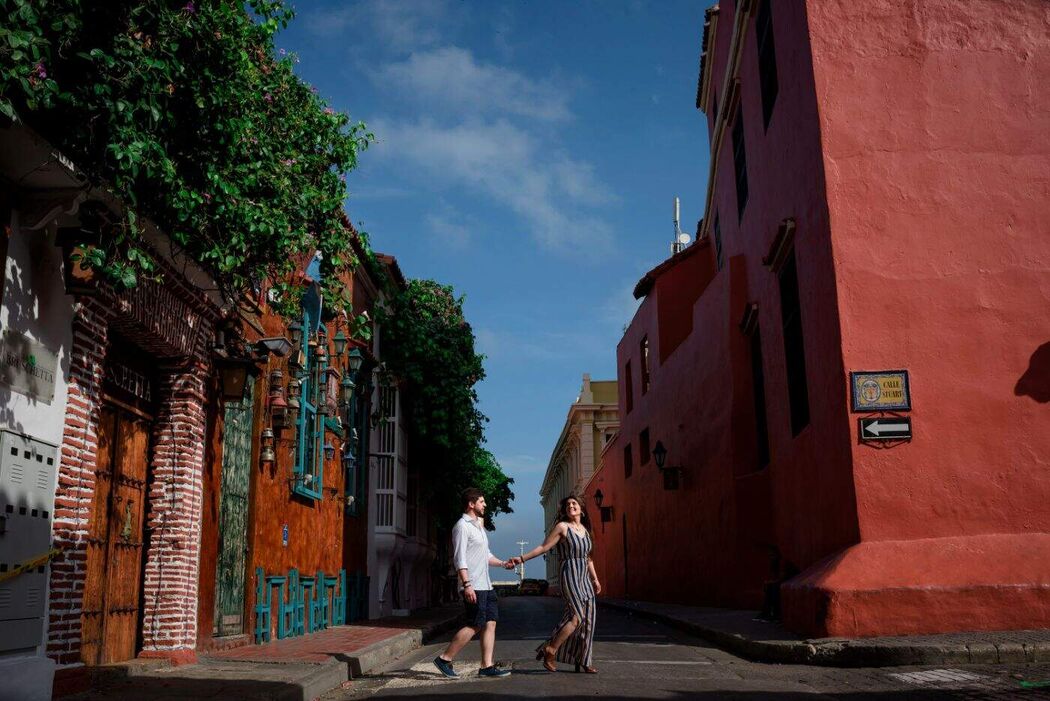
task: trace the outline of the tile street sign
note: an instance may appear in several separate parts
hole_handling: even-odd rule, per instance
[[[907,370],[889,370],[887,371],[859,371],[850,373],[852,408],[853,412],[878,411],[911,411],[910,384]]]
[[[859,419],[860,439],[866,441],[884,441],[908,439],[912,438],[911,419],[907,417],[882,417],[878,418],[865,418]]]

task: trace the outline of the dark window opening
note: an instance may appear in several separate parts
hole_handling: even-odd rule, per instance
[[[757,327],[751,336],[750,343],[750,355],[752,378],[753,399],[755,416],[757,455],[757,469],[762,469],[769,465],[770,457],[767,416],[764,386],[764,374],[760,331]]]
[[[641,393],[644,395],[650,389],[650,365],[649,344],[647,336],[641,340],[640,345],[641,369]]]
[[[624,373],[624,385],[625,407],[625,412],[630,413],[633,408],[633,381],[631,369],[631,363],[628,361],[625,366]]]
[[[627,444],[624,448],[624,472],[625,478],[631,477],[633,470],[633,455],[631,445]]]
[[[790,411],[792,434],[797,436],[808,423],[810,418],[803,335],[795,251],[793,249],[779,275],[779,279]]]
[[[716,262],[716,267],[720,272],[724,266],[724,255],[722,239],[720,228],[720,221],[719,216],[716,214],[713,226],[713,233],[715,246]]]
[[[639,439],[640,465],[645,465],[649,463],[651,454],[650,447],[650,438],[649,429],[647,428],[640,432]]]
[[[737,109],[736,119],[732,131],[732,139],[738,212],[738,218],[741,218],[748,200],[748,184],[746,162],[746,156],[743,127],[742,106]]]
[[[778,92],[778,79],[771,10],[772,2],[768,0],[760,0],[756,20],[756,28],[759,64],[759,76],[760,80],[764,127],[768,128]]]

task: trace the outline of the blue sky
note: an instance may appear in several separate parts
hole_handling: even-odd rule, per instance
[[[296,21],[279,37],[278,46],[299,55],[299,73],[338,109],[366,122],[378,139],[349,178],[348,216],[371,236],[375,249],[396,256],[407,276],[442,280],[466,296],[466,312],[486,361],[487,378],[479,387],[482,409],[489,417],[488,445],[515,481],[514,513],[499,517],[490,544],[499,557],[518,551],[514,541],[542,542],[543,521],[538,492],[551,452],[585,371],[595,379],[615,379],[615,347],[636,307],[631,292],[639,277],[669,254],[674,195],[682,197],[682,229],[693,233],[702,209],[708,161],[706,124],[694,104],[705,2],[599,2],[392,0],[353,2],[298,1]],[[528,564],[528,576],[543,576],[541,559]]]

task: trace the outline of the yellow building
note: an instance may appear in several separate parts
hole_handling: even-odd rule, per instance
[[[570,494],[581,494],[596,469],[602,449],[615,437],[619,425],[617,381],[591,381],[590,374],[584,374],[580,394],[570,406],[564,426],[554,448],[540,491],[541,503],[544,509],[546,533],[555,525],[559,501]],[[546,576],[552,592],[556,591],[559,584],[559,564],[554,550],[546,556]],[[588,513],[593,521],[598,519],[597,510],[587,503]]]

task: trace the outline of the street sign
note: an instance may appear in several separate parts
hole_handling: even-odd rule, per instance
[[[852,404],[852,412],[872,411],[911,411],[910,384],[907,370],[890,370],[888,371],[859,371],[850,373]]]
[[[859,429],[861,441],[884,441],[908,439],[912,438],[911,419],[907,417],[881,417],[879,418],[865,418],[859,419]]]

